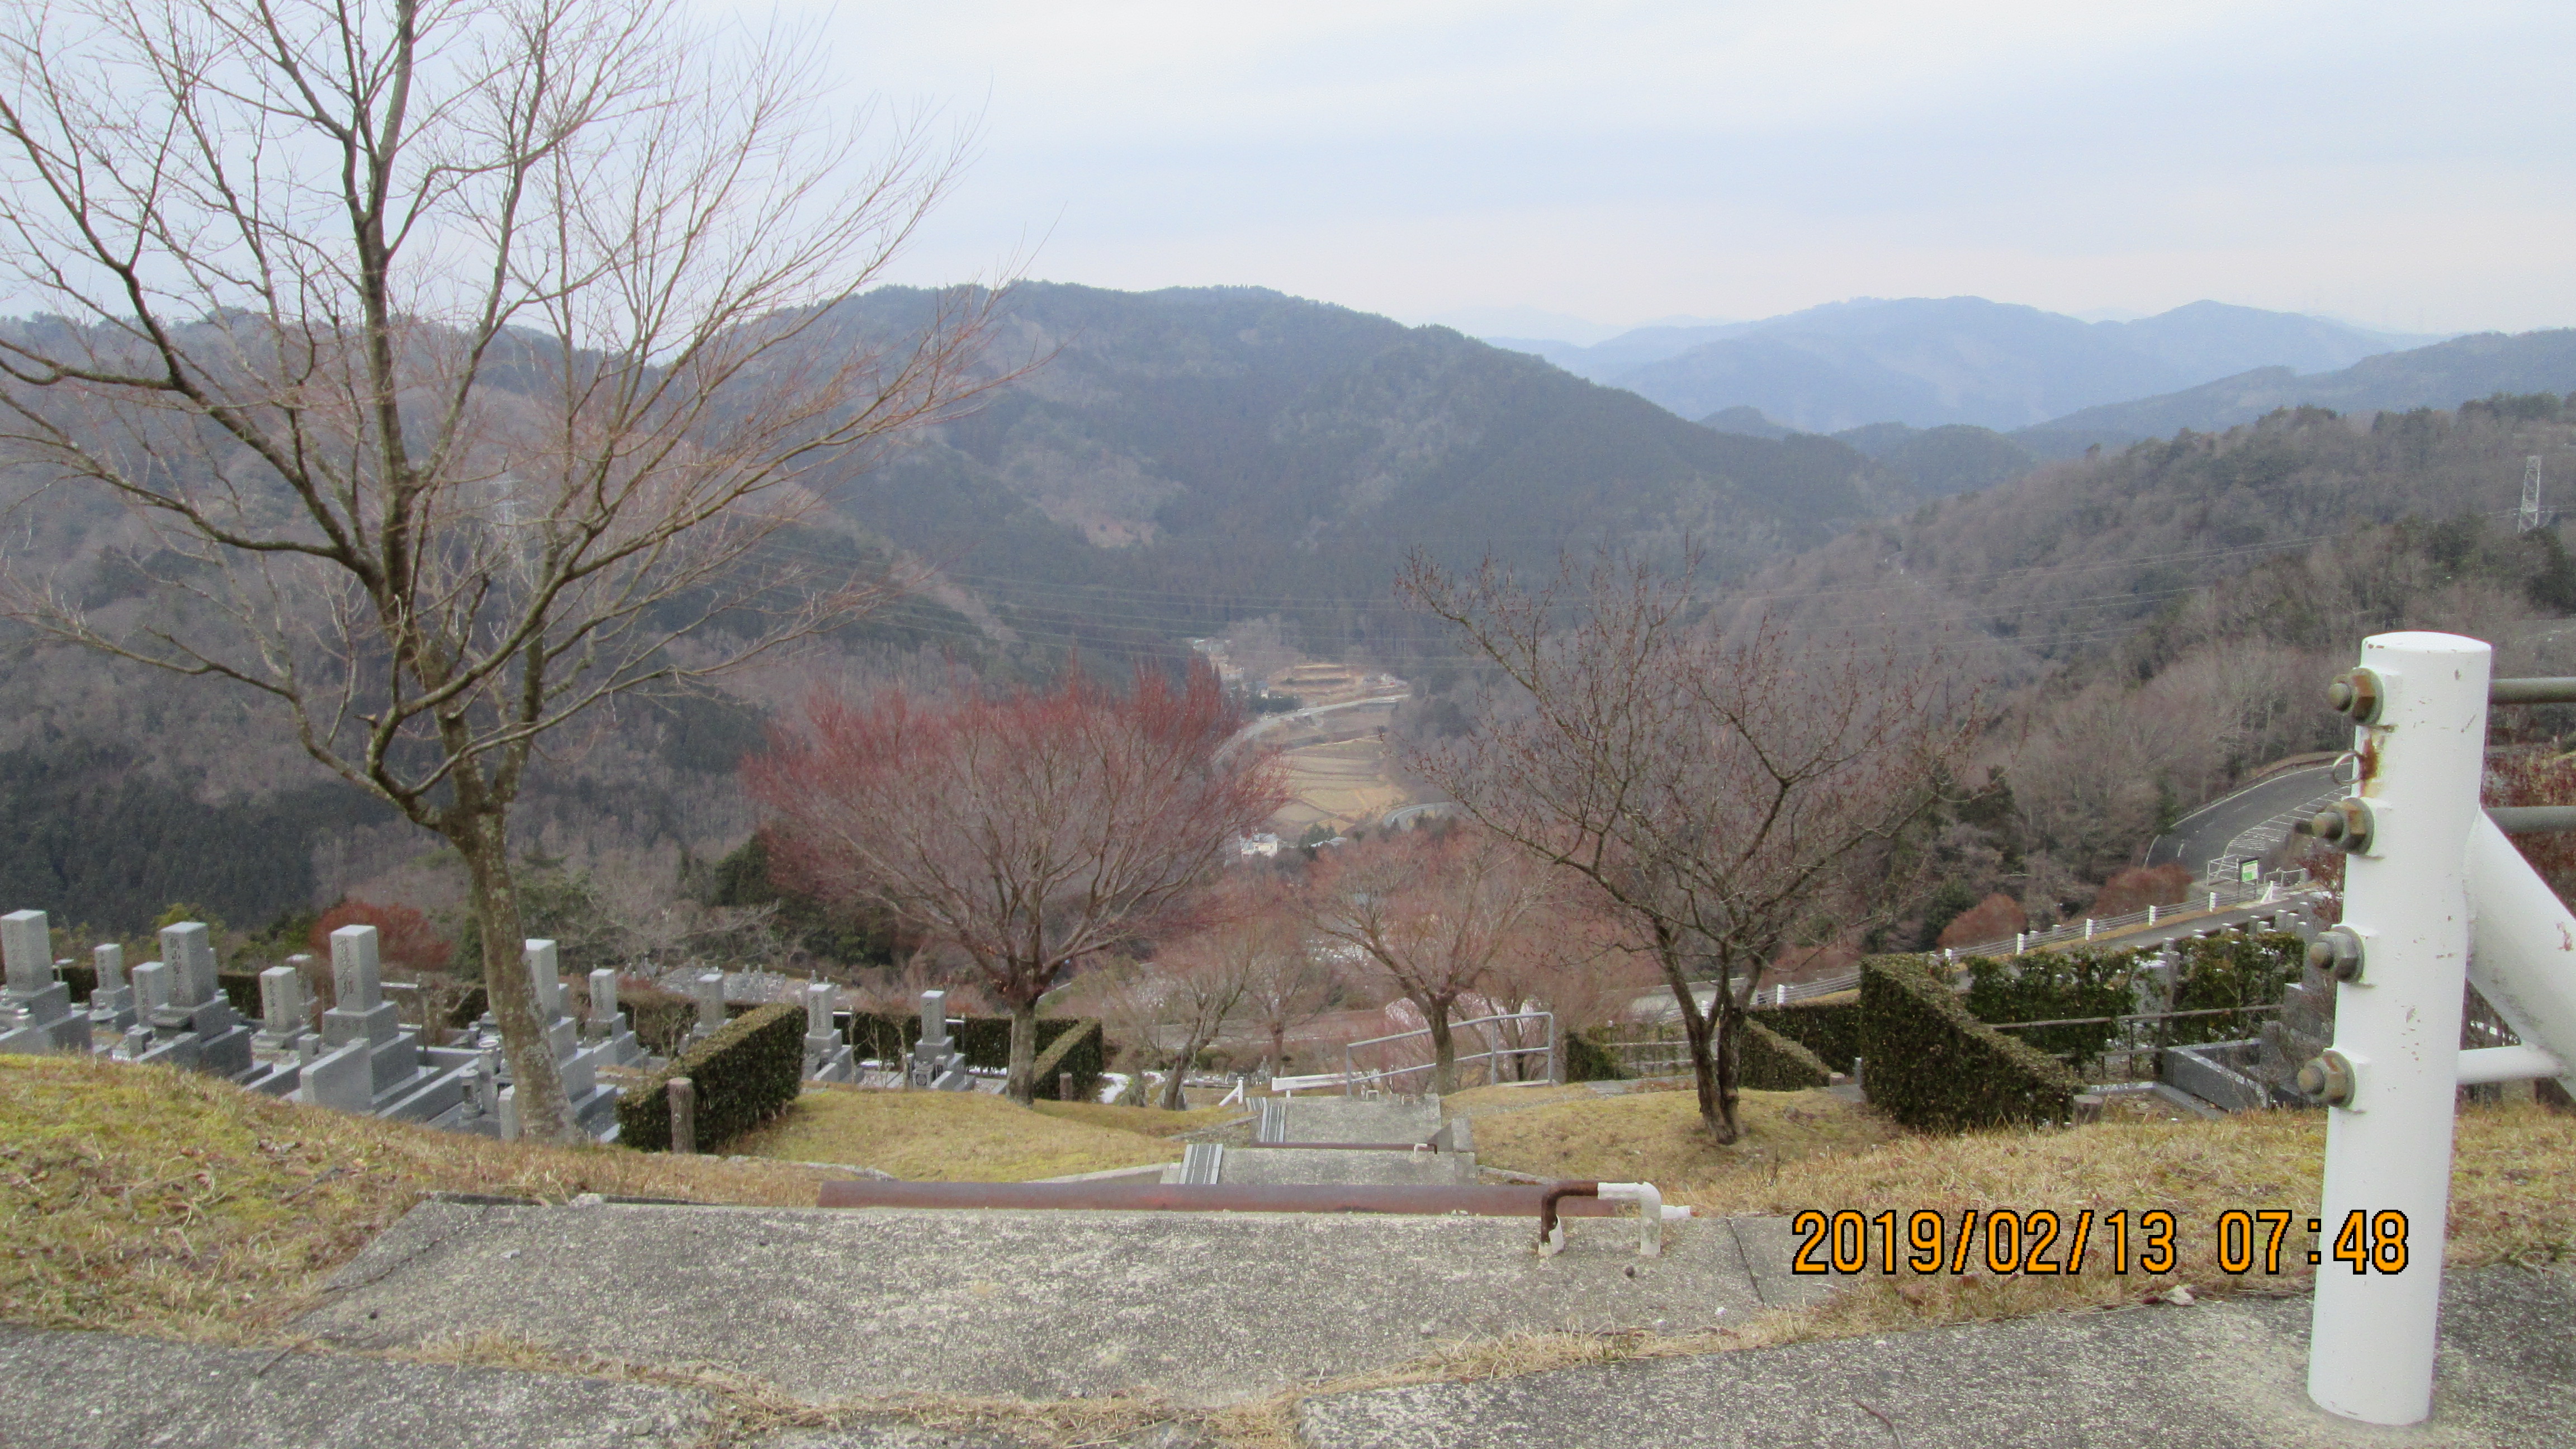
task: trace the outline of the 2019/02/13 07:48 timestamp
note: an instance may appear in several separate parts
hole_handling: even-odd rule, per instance
[[[1791,1270],[1800,1274],[1918,1273],[2078,1274],[2099,1256],[2114,1276],[2136,1271],[2152,1276],[2173,1272],[2180,1261],[2180,1223],[2171,1211],[1964,1210],[1956,1223],[1932,1209],[1832,1212],[1808,1209],[1792,1217],[1792,1232],[1800,1239]],[[2303,1252],[2307,1264],[2322,1266],[2330,1258],[2357,1274],[2402,1272],[2408,1260],[2406,1215],[2393,1209],[2374,1213],[2356,1209],[2345,1215],[2331,1242]],[[2211,1227],[2218,1267],[2229,1274],[2281,1274],[2290,1228],[2301,1216],[2286,1208],[2220,1212]],[[2305,1218],[2307,1233],[2322,1233],[2321,1218]]]

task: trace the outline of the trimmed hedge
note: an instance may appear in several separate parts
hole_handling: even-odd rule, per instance
[[[1860,1008],[1865,1066],[1864,1087],[1869,1102],[1906,1127],[1946,1131],[2019,1123],[2067,1120],[2083,1082],[2056,1060],[1979,1022],[1919,957],[1882,957],[1863,960]]]
[[[1825,1062],[1813,1051],[1748,1015],[1742,1019],[1737,1059],[1739,1087],[1752,1090],[1795,1091],[1828,1086],[1831,1073]]]
[[[2179,943],[2181,959],[2173,1006],[2178,1011],[2278,1004],[2288,984],[2299,979],[2304,961],[2304,943],[2294,933],[2276,932],[2250,937],[2241,935],[2199,939]],[[2232,1014],[2170,1021],[2162,1040],[2175,1046],[2256,1037],[2269,1014]]]
[[[2004,959],[1972,957],[1960,961],[1971,981],[1963,1005],[1981,1022],[1996,1023],[2117,1017],[2135,1009],[2133,983],[2140,955],[2133,951],[2060,950]],[[2120,1030],[2116,1020],[2030,1029],[2015,1034],[2036,1049],[2070,1063],[2078,1072],[2088,1069]]]
[[[670,1151],[671,1131],[667,1083],[675,1077],[689,1076],[697,1090],[696,1133],[699,1151],[709,1151],[784,1110],[802,1092],[805,1011],[790,1004],[772,1004],[740,1016],[621,1095],[617,1104],[621,1145],[648,1151]]]
[[[1039,1099],[1061,1100],[1060,1077],[1067,1072],[1073,1076],[1074,1101],[1091,1101],[1105,1066],[1104,1034],[1098,1019],[1076,1018],[1068,1028],[1054,1032],[1053,1044],[1042,1049],[1033,1065],[1034,1095]],[[1045,1040],[1047,1020],[1039,1022],[1041,1040]]]
[[[1769,1029],[1809,1050],[1832,1071],[1849,1071],[1853,1059],[1863,1055],[1859,1001],[1804,1002],[1756,1009],[1755,1016]]]
[[[1036,1022],[1035,1058],[1036,1096],[1052,1099],[1056,1093],[1055,1076],[1062,1071],[1074,1071],[1077,1091],[1085,1101],[1108,1064],[1104,1036],[1097,1018],[1040,1018]],[[870,1012],[851,1012],[846,1035],[858,1057],[898,1065],[921,1037],[919,1013],[899,1015]],[[951,1019],[951,1040],[972,1067],[1001,1071],[1009,1066],[1010,1018],[1004,1016]],[[1058,1047],[1069,1034],[1077,1034],[1089,1042]]]
[[[1584,1032],[1571,1032],[1564,1037],[1565,1078],[1567,1082],[1625,1080],[1628,1075],[1611,1054]]]

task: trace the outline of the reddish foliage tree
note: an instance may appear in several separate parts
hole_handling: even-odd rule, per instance
[[[2102,886],[2090,908],[2090,914],[2096,918],[2116,916],[2142,910],[2149,905],[2163,905],[2181,902],[2189,895],[2192,879],[2190,870],[2178,862],[2160,866],[2128,868],[2112,875]]]
[[[965,955],[1013,1021],[1008,1092],[1018,1101],[1031,1101],[1037,1000],[1076,962],[1115,943],[1150,934],[1225,862],[1234,838],[1253,831],[1286,800],[1268,756],[1234,741],[1243,719],[1204,664],[1195,664],[1183,683],[1140,668],[1123,697],[1073,671],[1058,688],[995,694],[968,687],[948,700],[925,700],[891,687],[858,704],[819,694],[808,703],[801,729],[775,731],[769,752],[744,764],[747,786],[771,814],[766,834],[783,879],[828,901],[879,907]]]
[[[309,938],[313,951],[327,961],[330,951],[329,938],[332,931],[351,925],[371,925],[378,930],[380,959],[384,965],[406,968],[414,972],[446,970],[454,944],[443,937],[420,911],[400,905],[380,905],[346,898],[321,915]]]
[[[1969,946],[2003,939],[2023,930],[2027,925],[2027,915],[2019,903],[2007,895],[1997,891],[1955,918],[1941,933],[1936,944],[1942,948]]]

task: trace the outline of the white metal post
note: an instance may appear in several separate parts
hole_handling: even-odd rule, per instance
[[[2471,826],[2478,816],[2491,654],[2486,643],[2451,635],[2407,631],[2365,639],[2361,664],[2378,677],[2378,714],[2356,732],[2362,771],[2355,788],[2369,839],[2347,859],[2344,916],[2363,948],[2360,978],[2338,986],[2333,1054],[2349,1065],[2350,1097],[2329,1112],[2308,1387],[2312,1400],[2331,1413],[2373,1424],[2420,1422],[2430,1410],[2468,937],[2465,855]],[[2365,1249],[2384,1242],[2391,1212],[2405,1216],[2401,1270],[2388,1273],[2374,1257],[2362,1272],[2333,1256],[2337,1238],[2359,1212]]]

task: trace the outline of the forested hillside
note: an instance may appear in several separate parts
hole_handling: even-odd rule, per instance
[[[2357,419],[2314,408],[2282,412],[2220,435],[2188,433],[2081,462],[2053,464],[2017,482],[1926,506],[1904,520],[1871,525],[1759,575],[1738,598],[1739,607],[1786,612],[1820,633],[1901,631],[1953,660],[1961,678],[1981,681],[2000,717],[1984,761],[1997,771],[1985,825],[1949,837],[1961,880],[2021,897],[2035,916],[2082,905],[2172,817],[2284,754],[2339,747],[2349,731],[2317,702],[2324,680],[2348,665],[2365,634],[2406,627],[2449,629],[2496,641],[2501,670],[2576,673],[2576,575],[2556,526],[2518,534],[2513,518],[2527,455],[2559,459],[2576,435],[2576,409],[2543,394]]]
[[[1672,554],[1687,534],[1729,575],[1922,499],[1907,476],[1826,438],[1758,439],[1700,429],[1626,392],[1592,385],[1534,359],[1462,337],[1252,288],[1185,289],[1139,294],[1032,283],[1014,291],[994,360],[1032,370],[982,408],[847,487],[845,516],[932,561],[983,599],[1003,626],[1096,649],[1162,648],[1175,633],[1217,629],[1241,614],[1245,600],[1275,599],[1328,650],[1369,642],[1368,614],[1336,615],[1332,601],[1379,602],[1405,549],[1421,544],[1456,562],[1493,553],[1524,566],[1602,542]],[[924,314],[928,295],[891,290],[864,298],[847,324],[862,330],[900,328]],[[1142,591],[1163,606],[1125,631],[1115,599]]]
[[[1526,565],[1602,540],[1670,557],[1688,536],[1732,574],[1924,498],[1904,474],[1830,439],[1723,436],[1527,358],[1460,337],[1248,288],[1129,294],[1033,284],[1012,294],[984,368],[1016,376],[976,410],[889,459],[872,455],[810,479],[831,511],[774,543],[781,557],[868,577],[898,554],[929,570],[922,592],[718,694],[626,703],[551,743],[513,825],[523,848],[572,859],[724,849],[749,826],[731,771],[771,708],[818,684],[894,676],[1040,679],[1080,652],[1094,669],[1185,658],[1187,636],[1277,614],[1296,643],[1327,655],[1391,645],[1411,621],[1387,597],[1397,559],[1418,542],[1465,561],[1491,550]],[[310,762],[285,725],[244,692],[113,663],[0,625],[0,812],[27,821],[0,855],[0,899],[130,930],[182,897],[243,925],[301,908],[420,856],[431,843]],[[14,560],[100,619],[197,628],[190,582],[202,568],[96,492],[59,487],[23,469],[5,476]],[[924,323],[937,298],[894,288],[852,303],[826,330],[846,346]]]
[[[2315,406],[2350,412],[2444,408],[2496,393],[2564,392],[2576,388],[2576,330],[2561,329],[2513,335],[2486,333],[2368,358],[2341,370],[2305,374],[2291,366],[2272,366],[2241,373],[2178,392],[2091,407],[2017,433],[2018,440],[2048,456],[2070,456],[2093,444],[2117,445],[2187,429],[2211,431],[2249,422],[2282,407]]]

